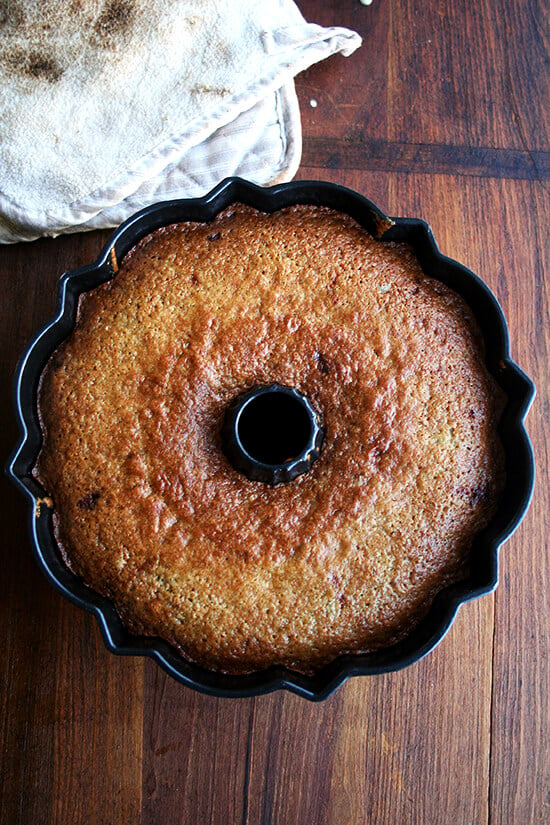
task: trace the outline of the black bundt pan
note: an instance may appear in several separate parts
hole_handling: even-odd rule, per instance
[[[523,422],[535,392],[531,381],[510,358],[507,327],[501,309],[488,287],[472,272],[439,252],[428,224],[418,219],[387,218],[379,209],[361,195],[338,185],[320,182],[295,182],[264,189],[237,178],[226,179],[204,198],[163,202],[146,208],[125,222],[111,237],[95,263],[64,274],[60,282],[58,315],[33,340],[22,357],[16,377],[15,401],[22,432],[21,439],[7,472],[30,499],[29,515],[35,554],[46,576],[62,594],[97,617],[106,645],[113,653],[151,656],[175,679],[202,692],[229,698],[261,694],[284,688],[311,700],[323,700],[350,676],[396,671],[421,659],[444,637],[461,603],[493,591],[498,581],[498,547],[512,534],[528,508],[534,481],[533,451]],[[54,348],[73,330],[79,294],[113,278],[123,257],[142,237],[159,227],[181,221],[210,222],[221,210],[238,201],[269,213],[293,204],[321,204],[349,214],[381,241],[405,241],[413,246],[425,273],[441,281],[462,295],[472,309],[484,334],[487,366],[509,398],[499,429],[505,449],[507,480],[496,515],[488,527],[477,535],[471,551],[471,571],[468,579],[439,593],[424,620],[408,637],[393,646],[372,653],[341,656],[309,677],[278,666],[240,677],[212,672],[185,660],[175,649],[160,639],[135,636],[124,627],[112,603],[91,590],[65,566],[54,538],[50,508],[39,502],[47,494],[32,476],[42,438],[37,409],[37,390],[41,373]]]

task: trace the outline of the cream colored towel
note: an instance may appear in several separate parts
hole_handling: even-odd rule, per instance
[[[299,164],[301,152],[300,116],[292,79],[300,71],[335,52],[350,55],[362,42],[357,34],[347,29],[322,27],[306,23],[293,0],[74,0],[62,4],[55,0],[13,0],[0,6],[0,241],[8,242],[114,225],[154,200],[201,195],[226,176],[237,174],[264,185],[292,178]]]

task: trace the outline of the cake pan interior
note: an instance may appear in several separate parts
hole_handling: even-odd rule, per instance
[[[532,382],[510,358],[507,327],[500,306],[486,285],[467,268],[440,253],[428,225],[421,220],[386,217],[376,206],[359,194],[335,184],[316,182],[296,182],[265,189],[236,178],[225,180],[204,198],[161,203],[142,210],[114,232],[95,263],[65,274],[60,281],[58,314],[31,342],[22,358],[16,375],[15,402],[22,435],[8,472],[30,499],[29,516],[35,554],[46,576],[66,597],[97,616],[107,646],[113,653],[146,655],[154,658],[172,677],[200,691],[222,696],[247,696],[284,688],[313,700],[323,699],[348,677],[393,671],[409,665],[426,655],[443,637],[462,602],[492,591],[498,582],[498,548],[517,526],[528,507],[533,487],[534,467],[532,450],[523,422],[535,392]],[[496,514],[489,525],[475,537],[470,556],[469,579],[440,591],[423,621],[402,642],[372,653],[343,655],[309,677],[279,666],[245,676],[227,675],[205,669],[185,660],[174,648],[159,639],[133,635],[126,630],[112,603],[90,589],[64,565],[54,535],[48,494],[32,475],[42,441],[37,405],[37,394],[41,373],[52,352],[74,327],[79,295],[116,275],[120,261],[139,240],[159,227],[182,221],[211,222],[221,210],[239,201],[266,213],[299,203],[323,205],[351,215],[371,234],[381,240],[411,243],[425,273],[445,283],[464,298],[476,316],[484,338],[487,367],[506,394],[508,400],[499,427],[506,458],[506,481]]]

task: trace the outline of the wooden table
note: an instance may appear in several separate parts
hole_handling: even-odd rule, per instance
[[[370,8],[354,0],[323,2],[298,3],[309,20],[352,27],[364,36],[364,46],[350,58],[334,57],[299,76],[297,83],[303,118],[304,146],[300,178],[323,178],[348,185],[367,195],[390,215],[421,216],[431,224],[442,250],[479,273],[497,294],[509,321],[513,355],[537,384],[538,396],[527,421],[536,452],[538,477],[534,500],[525,521],[501,551],[500,584],[496,593],[464,606],[447,636],[429,657],[399,673],[351,680],[326,701],[317,705],[287,693],[237,700],[212,699],[180,686],[151,662],[108,654],[94,620],[60,597],[47,582],[32,558],[27,529],[27,504],[13,486],[2,480],[1,563],[2,774],[0,821],[9,825],[221,824],[328,825],[539,825],[550,822],[549,719],[548,438],[550,407],[548,372],[549,324],[550,124],[548,25],[544,0],[453,0],[375,0]],[[58,274],[95,258],[107,234],[95,232],[0,249],[2,289],[2,457],[5,461],[18,435],[8,396],[16,361],[29,336],[53,314]]]

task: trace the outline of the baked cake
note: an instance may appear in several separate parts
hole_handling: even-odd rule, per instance
[[[81,296],[75,331],[51,357],[42,378],[38,402],[45,439],[35,473],[53,500],[56,537],[68,565],[93,588],[111,598],[131,631],[163,637],[192,661],[222,672],[245,673],[279,663],[308,673],[344,651],[372,651],[404,637],[426,612],[437,591],[466,575],[471,539],[492,518],[503,479],[502,449],[496,432],[502,401],[484,365],[483,343],[471,312],[459,295],[424,274],[409,246],[375,240],[351,218],[321,206],[295,206],[267,215],[237,204],[208,224],[184,223],[164,227],[147,236],[124,258],[114,279]],[[220,435],[225,411],[236,396],[251,387],[275,382],[298,389],[321,415],[325,437],[319,459],[299,478],[275,486],[247,479],[224,456]]]

